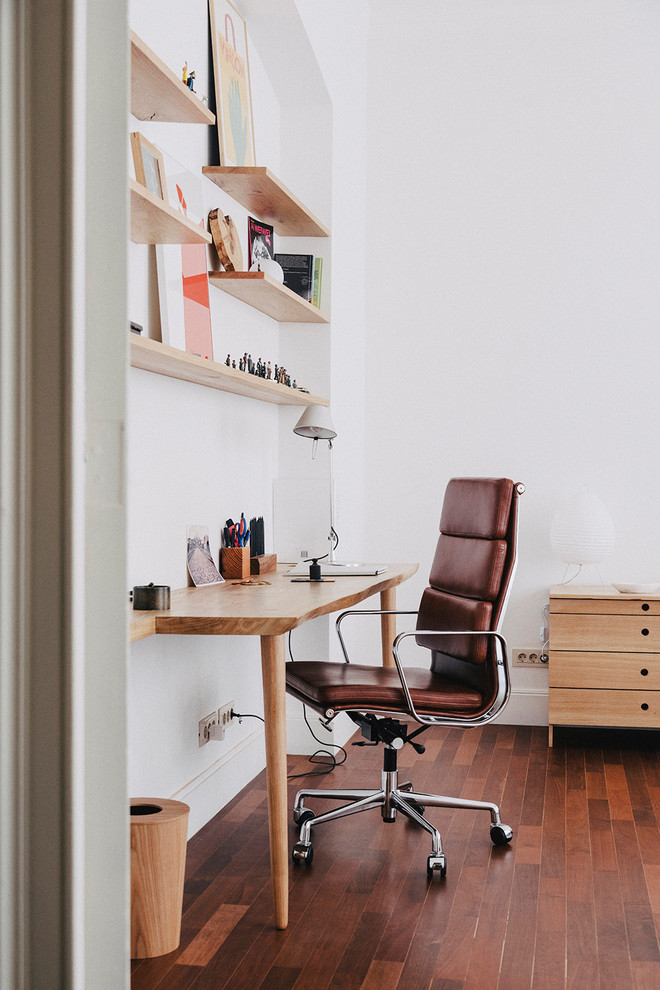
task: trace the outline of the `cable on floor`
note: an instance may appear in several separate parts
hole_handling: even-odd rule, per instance
[[[309,722],[307,715],[307,706],[303,705],[303,717],[310,733],[314,739],[323,747],[327,746],[339,751],[344,756],[340,760],[337,754],[330,752],[327,748],[322,748],[314,752],[309,758],[309,762],[320,767],[320,769],[310,770],[303,773],[288,775],[288,779],[295,779],[312,775],[321,775],[331,772],[347,760],[347,752],[342,745],[325,742],[316,736]],[[291,662],[295,662],[291,644],[292,630],[288,632],[288,651]]]

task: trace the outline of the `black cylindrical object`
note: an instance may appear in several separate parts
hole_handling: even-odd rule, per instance
[[[158,586],[151,583],[149,585],[143,586],[135,586],[132,591],[131,596],[134,610],[165,610],[170,608],[170,586]]]

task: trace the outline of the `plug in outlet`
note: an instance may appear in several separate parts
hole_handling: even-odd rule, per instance
[[[512,666],[540,666],[547,665],[549,659],[547,654],[535,649],[526,650],[516,649],[512,651]]]
[[[201,747],[208,743],[212,737],[212,728],[218,724],[218,713],[214,711],[214,712],[200,720],[198,723],[198,746]]]
[[[201,747],[211,740],[216,741],[222,741],[225,737],[225,729],[228,728],[232,721],[232,714],[235,702],[231,701],[203,719],[198,724],[198,745]]]
[[[234,706],[234,702],[232,701],[218,709],[217,715],[218,717],[218,725],[221,730],[227,729],[232,721],[232,714]]]
[[[217,716],[217,723],[211,727],[210,738],[216,741],[223,741],[225,737],[225,731],[231,724],[233,716],[233,710],[234,702],[232,701],[218,709]]]

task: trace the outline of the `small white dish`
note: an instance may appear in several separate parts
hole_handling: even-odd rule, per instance
[[[621,593],[628,594],[647,594],[649,595],[658,593],[660,590],[660,584],[623,584],[613,583],[614,588]]]
[[[262,271],[269,275],[281,283],[284,283],[284,273],[280,264],[273,259],[269,258],[260,258],[250,267],[250,272]]]

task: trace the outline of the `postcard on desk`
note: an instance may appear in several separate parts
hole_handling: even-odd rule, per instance
[[[377,575],[383,573],[387,570],[387,565],[381,564],[357,563],[332,563],[320,560],[319,562],[322,577],[357,576],[364,576]],[[300,561],[291,569],[287,572],[288,576],[306,576],[309,572],[309,563],[304,561]]]
[[[224,579],[220,574],[211,556],[208,527],[189,525],[187,529],[187,565],[190,576],[195,586],[224,583]]]

